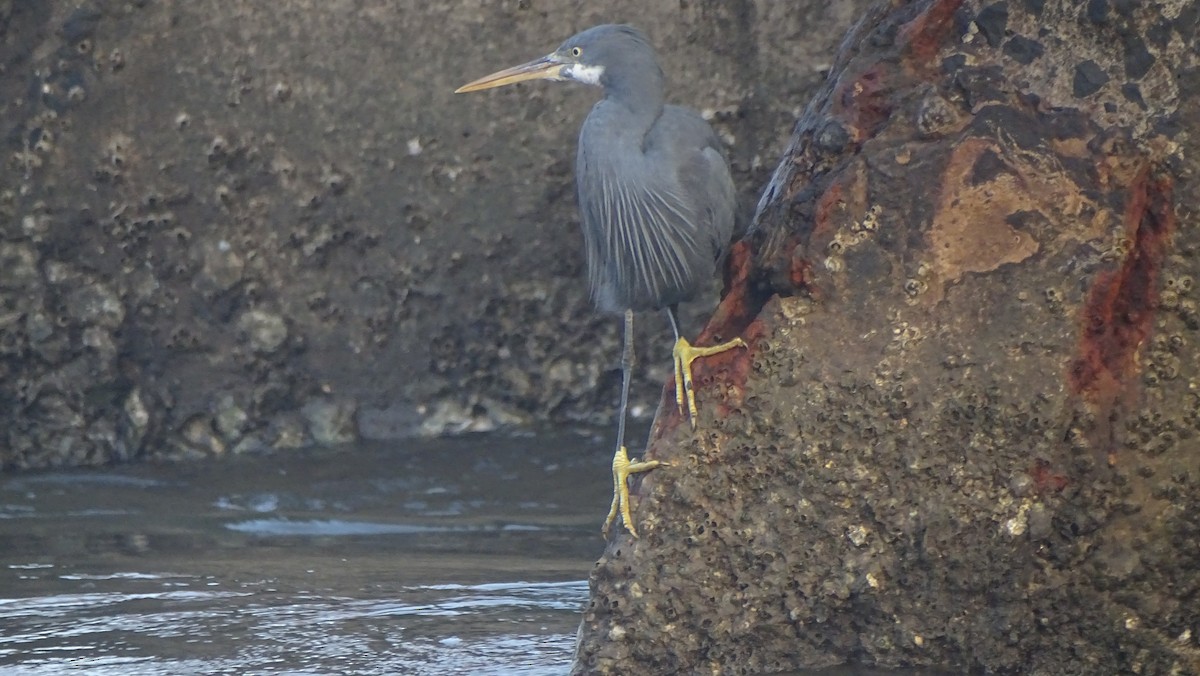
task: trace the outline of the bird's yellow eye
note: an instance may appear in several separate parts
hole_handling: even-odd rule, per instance
[[[573,47],[571,50],[571,55],[576,58],[580,57],[582,53],[582,49],[579,47]]]

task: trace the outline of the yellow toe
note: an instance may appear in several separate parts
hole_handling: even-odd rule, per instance
[[[666,464],[655,460],[638,462],[629,460],[626,447],[620,446],[614,455],[612,463],[612,472],[614,487],[613,499],[603,527],[603,534],[607,538],[612,524],[619,513],[628,531],[635,538],[639,536],[634,526],[631,513],[629,490],[627,480],[630,474],[645,472]]]
[[[676,341],[673,351],[675,378],[676,401],[681,415],[686,413],[693,429],[695,429],[698,412],[696,404],[693,378],[691,370],[691,363],[697,358],[710,356],[736,348],[746,348],[746,343],[740,338],[735,338],[727,342],[715,346],[705,347],[694,347],[685,339],[681,337]]]

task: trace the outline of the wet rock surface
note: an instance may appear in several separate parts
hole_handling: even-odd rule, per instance
[[[786,131],[860,3],[693,2],[684,4],[531,2],[449,3],[200,1],[174,4],[96,0],[87,2],[0,2],[0,109],[4,138],[0,180],[0,466],[12,468],[101,463],[140,457],[197,457],[386,436],[476,430],[537,423],[611,422],[619,379],[618,321],[592,314],[584,288],[572,170],[576,132],[596,94],[581,87],[525,87],[468,98],[452,95],[455,87],[486,72],[548,52],[572,32],[596,23],[628,19],[646,29],[662,52],[673,99],[704,110],[727,141],[747,212],[786,140]],[[669,365],[666,322],[655,316],[640,323],[635,408],[649,414]],[[692,323],[715,304],[715,293],[691,309]]]
[[[885,666],[942,666],[957,672],[1032,674],[1200,673],[1200,329],[1194,300],[1200,271],[1195,131],[1200,128],[1196,3],[985,2],[927,0],[881,4],[851,31],[822,89],[797,122],[792,142],[763,197],[753,232],[733,250],[730,290],[704,333],[711,342],[742,334],[751,346],[698,364],[699,432],[680,420],[666,391],[651,436],[649,456],[673,464],[641,476],[634,515],[641,537],[615,536],[591,576],[592,598],[581,629],[576,673],[762,673],[850,661]]]

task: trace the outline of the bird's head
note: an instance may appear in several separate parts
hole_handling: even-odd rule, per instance
[[[491,74],[460,87],[455,93],[470,92],[493,88],[528,80],[545,79],[556,81],[570,80],[596,86],[608,87],[629,77],[650,75],[661,80],[661,72],[653,49],[642,33],[631,26],[610,24],[593,27],[577,34],[563,42],[556,50],[545,56],[526,63]]]

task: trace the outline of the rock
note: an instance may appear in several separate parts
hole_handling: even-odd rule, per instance
[[[220,399],[217,405],[214,422],[217,430],[227,442],[234,442],[244,433],[250,420],[246,411],[237,404],[233,395],[225,394]]]
[[[0,80],[6,143],[0,178],[0,318],[15,316],[0,332],[0,401],[19,400],[18,383],[40,383],[63,362],[100,356],[98,370],[67,386],[86,419],[124,419],[122,392],[139,387],[151,419],[139,455],[202,457],[178,434],[192,416],[213,417],[217,436],[227,444],[300,407],[323,386],[379,410],[408,411],[413,423],[374,425],[374,434],[413,434],[417,406],[451,396],[468,410],[426,429],[485,429],[530,423],[612,423],[619,379],[619,321],[595,316],[585,293],[570,149],[596,92],[578,86],[531,87],[505,98],[454,96],[454,87],[503,63],[527,60],[531,50],[548,50],[581,26],[564,7],[518,12],[511,3],[454,2],[398,12],[385,1],[299,0],[302,10],[285,16],[256,5],[238,14],[237,23],[263,39],[249,62],[242,32],[222,30],[212,19],[229,11],[220,0],[198,0],[180,8],[160,3],[25,3],[0,2],[6,61]],[[634,14],[661,50],[673,100],[708,111],[731,155],[742,202],[749,209],[808,91],[821,81],[841,32],[871,0],[833,3],[647,3]],[[653,315],[638,324],[638,363],[631,394],[635,410],[652,411],[668,366],[669,327]],[[0,424],[22,440],[0,447],[0,466],[28,466],[43,455],[20,407],[6,407]],[[244,424],[217,421],[213,393],[232,395],[250,419]],[[684,323],[694,328],[715,301],[715,289],[684,310]],[[208,64],[185,79],[163,63]],[[591,9],[620,16],[622,3],[604,0]],[[108,452],[80,436],[81,457]],[[399,39],[364,53],[381,30]],[[377,114],[381,110],[434,112],[409,118]],[[405,87],[393,86],[396,69],[406,72]]]
[[[38,257],[33,248],[25,244],[14,242],[0,242],[0,289],[18,290],[36,286],[40,284],[40,274],[38,270]]]
[[[99,354],[106,366],[110,366],[116,357],[117,349],[113,334],[107,329],[97,326],[91,326],[84,330],[82,337],[82,344]]]
[[[395,405],[385,408],[374,408],[364,405],[359,408],[357,424],[361,438],[375,440],[396,439],[419,436],[422,417],[415,406],[407,406]]]
[[[96,282],[72,290],[66,294],[66,308],[69,316],[72,320],[86,324],[93,324],[110,329],[118,328],[125,319],[125,309],[117,294],[104,284]]]
[[[211,419],[201,416],[196,416],[187,421],[183,426],[180,433],[183,439],[194,449],[210,456],[219,456],[224,454],[227,448],[226,443],[215,434]]]
[[[454,434],[492,432],[505,427],[517,426],[527,422],[525,418],[506,408],[497,402],[488,400],[478,400],[471,405],[465,406],[452,400],[443,400],[436,403],[434,409],[421,422],[419,430],[422,436],[436,436]]]
[[[270,448],[277,450],[287,450],[301,448],[311,444],[312,440],[307,431],[307,424],[303,417],[294,413],[287,413],[277,416],[271,423],[267,442]]]
[[[54,328],[49,317],[45,314],[41,312],[33,312],[26,316],[25,329],[26,334],[30,342],[37,344],[48,340],[54,333]]]
[[[300,411],[307,422],[309,433],[315,443],[324,446],[351,443],[358,440],[357,417],[357,406],[353,401],[334,400],[320,398],[309,401]]]
[[[253,434],[247,435],[236,442],[232,448],[232,453],[236,455],[251,453],[259,453],[271,450],[270,446],[258,436]]]
[[[1132,67],[1116,44],[1152,45],[1159,21],[1194,36],[1200,2],[1189,1],[1177,20],[1142,12],[1081,23],[1079,2],[917,1],[882,4],[853,29],[822,87],[800,117],[747,237],[732,250],[729,291],[696,343],[741,335],[750,347],[697,362],[698,430],[679,417],[669,392],[664,393],[645,456],[670,463],[633,481],[637,540],[624,531],[612,537],[590,577],[591,596],[579,632],[573,673],[767,673],[814,668],[852,660],[865,666],[944,669],[954,673],[1200,673],[1194,641],[1174,639],[1200,622],[1200,604],[1183,602],[1197,586],[1200,497],[1195,439],[1200,435],[1200,324],[1183,305],[1200,270],[1199,195],[1189,187],[1197,170],[1200,87],[1191,62],[1163,44]],[[1037,55],[1017,59],[1003,45],[1021,35],[1038,42]],[[821,134],[835,119],[854,141],[841,148]],[[1160,96],[1127,97],[1121,72]]]
[[[135,387],[127,395],[122,405],[126,423],[125,441],[130,449],[136,450],[140,449],[147,433],[151,420],[150,414],[142,398],[140,389]]]
[[[269,355],[275,352],[284,344],[288,337],[288,329],[285,320],[279,315],[260,310],[250,310],[243,314],[238,321],[238,327],[246,336],[251,348],[256,352]]]
[[[206,292],[220,292],[229,290],[242,280],[246,262],[233,248],[227,239],[206,239],[195,243],[201,263],[201,267],[196,283],[199,289]]]

